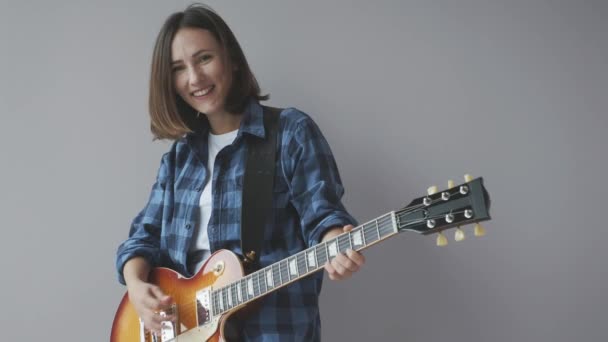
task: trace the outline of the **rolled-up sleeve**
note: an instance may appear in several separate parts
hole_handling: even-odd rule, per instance
[[[356,221],[346,210],[341,201],[344,191],[334,157],[326,140],[313,120],[305,114],[301,113],[301,118],[291,127],[286,145],[282,152],[290,182],[291,202],[299,214],[302,232],[307,241],[308,246],[316,245],[325,231],[332,227],[350,224],[357,225]]]
[[[162,160],[159,169],[156,180],[152,188],[150,196],[146,205],[134,219],[131,225],[128,239],[119,246],[117,251],[116,264],[119,282],[124,285],[125,281],[123,274],[123,269],[126,262],[131,258],[140,256],[145,258],[152,267],[158,265],[159,257],[160,239],[164,207],[164,194],[168,176],[168,168],[165,155]]]

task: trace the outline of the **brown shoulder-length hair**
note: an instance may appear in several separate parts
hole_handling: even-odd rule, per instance
[[[176,12],[169,16],[163,25],[157,37],[152,57],[149,96],[149,112],[151,119],[151,130],[155,139],[168,139],[175,140],[193,131],[192,123],[197,114],[196,110],[183,101],[174,88],[171,64],[171,47],[175,34],[182,28],[199,28],[207,30],[212,33],[224,52],[226,70],[233,72],[233,80],[225,101],[226,111],[233,114],[243,113],[248,100],[252,98],[258,101],[266,101],[270,95],[260,95],[260,88],[257,81],[248,64],[244,54],[233,33],[223,19],[212,9],[207,5],[196,3],[189,6],[182,12]]]

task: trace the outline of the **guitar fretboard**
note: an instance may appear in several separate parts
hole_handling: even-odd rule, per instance
[[[390,212],[355,228],[350,231],[316,245],[289,257],[250,274],[237,281],[212,291],[211,296],[213,316],[222,314],[236,307],[259,298],[288,284],[322,269],[326,262],[340,253],[344,253],[348,249],[358,251],[398,233],[395,212]]]

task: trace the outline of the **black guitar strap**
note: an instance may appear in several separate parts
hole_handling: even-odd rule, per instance
[[[249,135],[247,158],[245,170],[242,198],[241,243],[244,265],[247,272],[259,268],[259,259],[264,239],[264,228],[266,220],[270,218],[272,211],[272,200],[275,169],[279,117],[282,109],[262,106],[264,114],[263,118],[266,135],[265,140]]]

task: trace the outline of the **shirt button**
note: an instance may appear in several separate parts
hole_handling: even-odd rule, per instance
[[[191,227],[191,224],[189,223],[188,224],[187,223],[185,227],[188,231]]]

